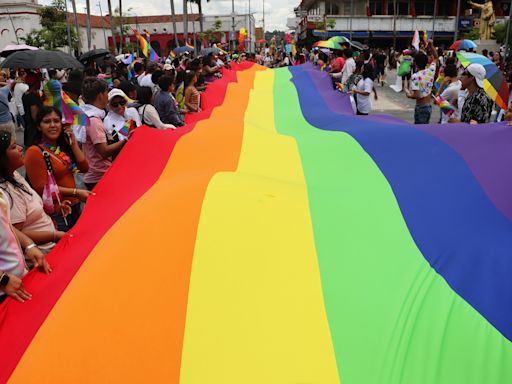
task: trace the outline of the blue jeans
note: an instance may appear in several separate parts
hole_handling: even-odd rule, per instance
[[[424,105],[418,105],[415,107],[414,118],[414,123],[417,124],[429,124],[432,111],[432,105],[428,104]]]

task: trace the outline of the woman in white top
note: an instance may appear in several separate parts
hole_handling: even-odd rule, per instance
[[[151,88],[147,87],[140,87],[138,90],[138,100],[141,105],[138,107],[138,111],[142,124],[152,127],[160,129],[175,129],[176,127],[171,124],[167,124],[162,122],[156,108],[152,105],[154,97]]]
[[[372,108],[370,96],[373,89],[373,79],[374,73],[373,66],[368,63],[364,65],[362,73],[362,79],[358,83],[355,89],[352,91],[355,95],[357,99],[357,115],[368,115],[371,111]]]
[[[126,122],[132,120],[136,128],[141,125],[140,117],[136,109],[132,107],[127,107],[127,102],[134,102],[122,90],[115,88],[108,93],[109,111],[103,122],[103,124],[108,134],[112,135],[114,138],[117,134],[120,139],[126,139],[129,137],[121,132],[122,129]]]

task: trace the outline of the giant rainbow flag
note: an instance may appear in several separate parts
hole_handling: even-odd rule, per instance
[[[48,256],[54,272],[48,276],[33,271],[24,279],[33,301],[21,304],[8,299],[0,308],[0,381],[15,383],[229,383],[470,384],[512,384],[512,180],[510,176],[512,131],[507,125],[470,126],[463,124],[414,126],[389,116],[354,117],[348,96],[333,90],[328,76],[309,65],[270,70],[244,63],[235,65],[205,91],[203,111],[189,116],[186,127],[170,131],[138,128],[87,204],[79,223]]]

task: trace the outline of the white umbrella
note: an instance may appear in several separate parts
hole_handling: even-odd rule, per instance
[[[5,57],[9,56],[11,54],[17,51],[32,50],[38,50],[39,48],[23,44],[20,45],[10,44],[6,46],[5,46],[1,52],[0,51],[0,56]]]

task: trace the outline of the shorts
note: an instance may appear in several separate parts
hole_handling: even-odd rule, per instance
[[[376,69],[376,73],[379,77],[380,74],[381,76],[385,74],[385,67],[383,66],[377,66]]]
[[[407,75],[403,76],[402,75],[402,80],[411,80],[411,73],[410,71]]]
[[[414,118],[414,123],[417,124],[429,124],[432,111],[432,106],[431,104],[428,104],[424,105],[418,105],[415,107]]]

